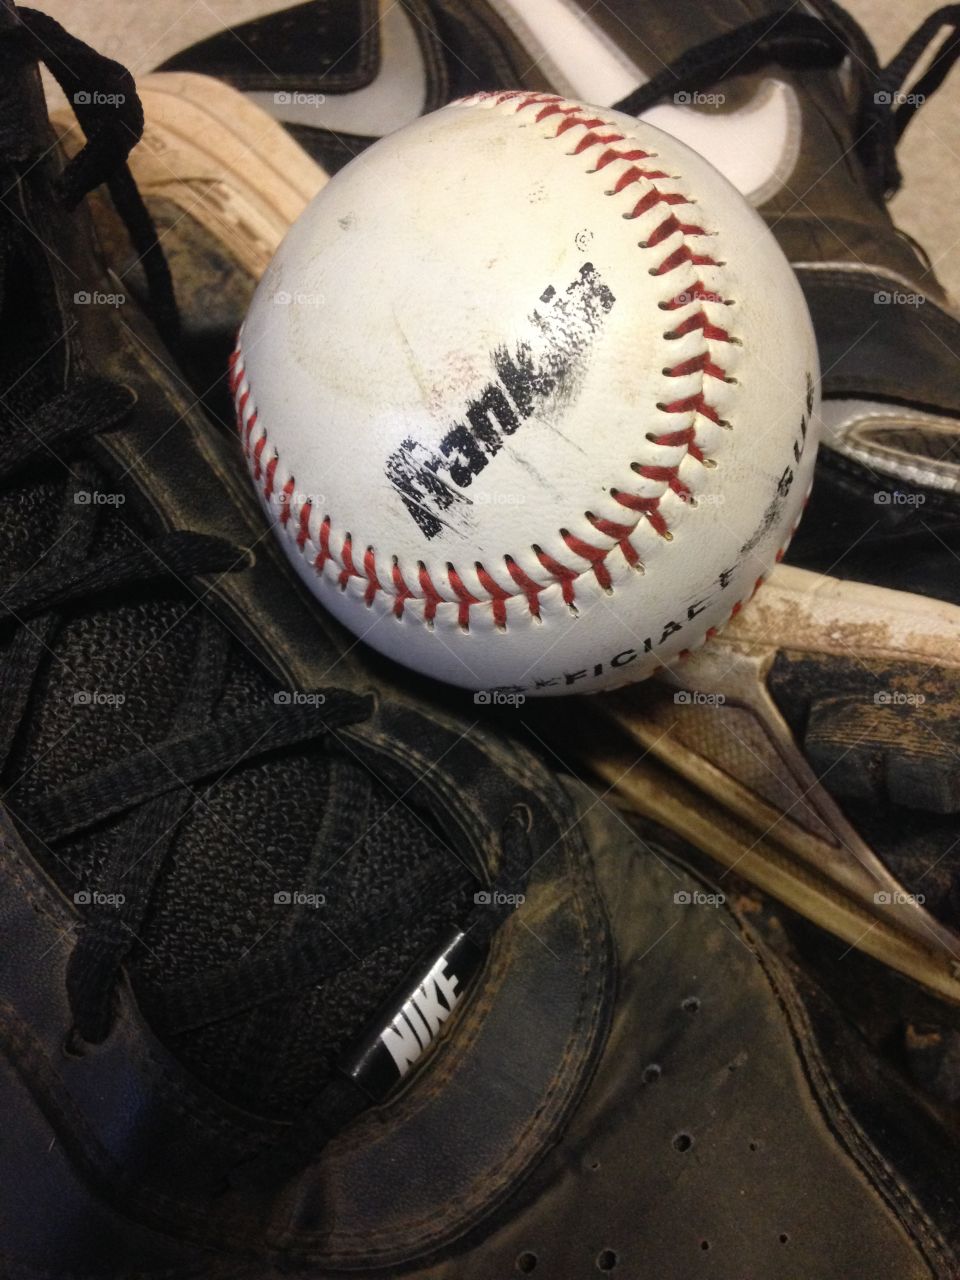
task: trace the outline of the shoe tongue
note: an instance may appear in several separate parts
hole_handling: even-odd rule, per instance
[[[249,1011],[175,1038],[172,1049],[215,1090],[253,1110],[290,1115],[310,1101],[337,1059],[419,956],[433,948],[463,910],[470,885],[466,872],[460,890],[450,893],[452,854],[429,825],[358,763],[310,744],[254,761],[217,778],[190,786],[194,799],[174,832],[128,961],[135,987],[145,995],[204,972],[230,967],[307,933],[355,938],[357,912],[391,915],[403,926],[367,954],[339,953],[337,974]],[[172,581],[135,588],[72,608],[51,627],[3,783],[26,804],[87,773],[162,743],[182,721],[203,628],[211,625],[206,607],[185,585]],[[28,480],[0,503],[0,545],[4,563],[20,575],[61,536],[65,482]],[[115,893],[107,868],[129,831],[120,818],[47,846],[25,829],[22,834],[69,900],[86,891]],[[117,487],[102,479],[85,491],[92,496],[76,510],[97,525],[87,553],[102,555],[137,545],[148,537]],[[279,691],[242,643],[231,640],[224,687],[216,701],[213,720],[274,708]],[[332,852],[328,836],[333,818],[353,843]],[[24,636],[16,631],[4,641],[5,658],[15,658]],[[129,849],[129,866],[150,855],[150,849]]]

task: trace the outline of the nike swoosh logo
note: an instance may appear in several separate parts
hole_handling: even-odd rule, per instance
[[[265,92],[249,92],[249,97],[276,118],[286,123],[370,137],[382,136],[412,122],[424,113],[427,96],[427,77],[421,48],[411,20],[397,0],[387,0],[377,24],[381,58],[378,74],[370,84],[353,92],[326,95],[323,101],[317,101],[317,94],[296,94],[293,90],[281,95]],[[276,101],[278,96],[289,101]]]
[[[801,138],[801,106],[792,86],[772,76],[763,80],[753,98],[740,108],[719,112],[673,103],[658,104],[640,118],[669,133],[708,159],[755,207],[763,204],[784,184],[798,161]],[[566,0],[488,0],[559,94],[594,105],[611,106],[645,83],[648,77],[577,5]],[[379,21],[381,60],[378,75],[368,86],[354,92],[329,95],[321,102],[313,95],[284,94],[281,102],[270,92],[252,92],[250,97],[282,122],[379,138],[421,116],[427,97],[427,79],[422,53],[412,21],[400,4],[387,1]]]
[[[763,81],[754,97],[743,107],[723,113],[705,111],[673,104],[660,104],[642,115],[642,119],[671,134],[707,159],[755,206],[762,205],[781,189],[795,168],[799,157],[801,136],[801,111],[797,94],[791,85],[772,77]]]
[[[772,75],[764,79],[753,98],[745,106],[720,112],[672,103],[657,105],[640,118],[671,134],[704,156],[755,206],[762,205],[780,188],[798,163],[801,138],[801,109],[794,87]],[[574,0],[487,0],[490,5],[511,28],[556,91],[572,99],[599,106],[610,106],[647,82],[649,78]]]

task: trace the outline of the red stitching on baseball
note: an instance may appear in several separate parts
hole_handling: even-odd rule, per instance
[[[619,151],[611,147],[600,156],[594,169],[587,172],[598,172],[614,161],[618,160],[633,161],[654,158],[653,154],[641,149],[633,149],[626,151]]]
[[[540,621],[541,617],[539,603],[539,595],[545,588],[527,575],[520,565],[509,554],[504,557],[507,569],[510,575],[520,588],[526,599],[529,611],[536,620]]]
[[[469,629],[470,609],[477,605],[490,606],[497,628],[507,627],[507,602],[522,596],[533,619],[540,620],[540,596],[550,585],[559,585],[564,603],[576,609],[576,581],[590,571],[604,590],[613,589],[607,560],[616,549],[630,566],[642,571],[643,565],[631,539],[643,519],[665,540],[673,537],[660,507],[662,496],[639,496],[612,489],[609,496],[638,517],[629,525],[586,514],[587,521],[603,536],[615,540],[612,547],[597,546],[563,528],[559,532],[566,546],[589,567],[571,569],[534,544],[533,552],[553,581],[545,584],[534,581],[510,554],[502,560],[518,591],[505,590],[479,561],[474,567],[478,580],[489,596],[485,600],[469,591],[455,565],[446,564],[446,578],[455,599],[449,602],[439,591],[424,563],[418,563],[419,598],[408,586],[395,556],[392,562],[393,614],[401,620],[407,599],[422,599],[424,620],[432,626],[439,604],[456,603],[460,627]],[[605,194],[614,197],[634,183],[668,179],[667,172],[640,166],[657,155],[635,146],[620,151],[614,144],[626,139],[613,125],[556,95],[512,91],[494,94],[477,94],[463,102],[493,99],[496,104],[513,103],[518,114],[535,107],[537,123],[559,115],[554,140],[576,128],[587,130],[570,155],[577,156],[597,146],[605,148],[588,174],[600,172],[616,160],[630,165]],[[276,450],[264,469],[262,462],[268,439],[266,428],[260,427],[255,445],[251,443],[259,415],[250,395],[239,339],[229,361],[228,384],[236,406],[238,431],[256,481],[263,479],[263,498],[271,501],[279,459]],[[319,575],[330,560],[338,567],[337,584],[344,591],[352,577],[364,581],[364,602],[371,607],[378,592],[389,593],[377,573],[374,547],[366,547],[361,568],[354,561],[351,533],[345,534],[338,555],[330,548],[331,518],[327,513],[319,526],[319,547],[312,565]],[[705,341],[738,343],[726,329],[714,324],[702,308],[663,336],[675,340],[699,329]],[[707,350],[663,370],[668,377],[694,376],[732,381]],[[695,413],[720,426],[728,426],[702,390],[656,408],[665,413]],[[651,275],[664,275],[684,265],[723,266],[709,254],[698,254],[684,242],[649,270]],[[675,234],[690,237],[711,234],[697,224],[684,223],[671,211],[640,247],[652,249]],[[702,464],[707,460],[696,440],[695,424],[678,431],[646,434],[651,443],[671,448],[685,446],[687,454]],[[668,490],[688,501],[691,490],[679,479],[678,466],[635,465],[631,468],[644,479],[666,484]],[[662,192],[654,185],[623,217],[637,219],[660,203],[669,207],[695,203],[679,192]],[[658,307],[672,311],[693,301],[728,303],[699,282]],[[312,499],[300,502],[295,543],[303,553],[311,536]],[[292,510],[295,480],[291,474],[282,487],[280,522],[286,527]]]
[[[364,597],[367,606],[372,605],[376,592],[383,589],[377,574],[374,549],[368,545],[364,555],[364,573],[368,581]]]
[[[693,265],[706,265],[719,266],[724,265],[708,255],[696,254],[686,245],[682,245],[672,252],[658,267],[650,269],[650,274],[659,276],[674,270],[685,263],[689,263]]]
[[[645,247],[654,247],[678,231],[685,235],[708,235],[706,231],[697,224],[683,223],[678,220],[675,215],[671,214],[658,225],[650,235],[645,243]]]
[[[274,480],[279,458],[275,455],[267,465],[265,472],[264,499],[269,500],[273,492]]]
[[[327,560],[331,558],[330,554],[329,545],[330,526],[331,522],[329,515],[324,517],[324,519],[321,524],[320,535],[320,549],[314,561],[314,566],[319,574],[322,570]]]
[[[702,392],[665,404],[661,403],[657,407],[662,411],[668,413],[684,413],[692,411],[701,415],[721,426],[728,426],[725,420],[720,419],[715,408],[706,401]]]
[[[259,480],[262,474],[261,467],[261,457],[266,444],[266,433],[264,433],[258,441],[253,453],[254,473],[254,479]]]
[[[406,600],[415,598],[407,586],[395,556],[392,571],[392,576],[396,593],[394,607],[394,614],[398,619],[402,618]]]
[[[623,140],[624,135],[616,133],[607,134],[602,136],[591,130],[578,142],[578,144],[570,154],[575,156],[592,147],[600,144],[607,145],[611,143]]]
[[[502,630],[506,627],[506,602],[511,598],[511,594],[499,585],[482,565],[478,561],[475,567],[479,581],[492,597],[492,605],[495,625]]]
[[[480,602],[478,598],[474,596],[467,590],[454,566],[448,562],[447,567],[448,579],[459,600],[458,617],[458,625],[465,630],[469,628],[469,610],[472,605]]]
[[[281,507],[281,524],[285,526],[290,518],[291,512],[291,499],[294,489],[294,480],[291,476],[286,482],[281,493],[280,501]]]
[[[575,595],[573,585],[580,572],[572,570],[557,561],[535,544],[533,549],[543,567],[556,578],[561,585],[563,602],[571,607],[575,607]]]
[[[663,170],[647,170],[634,166],[623,173],[612,188],[604,194],[609,195],[618,195],[627,187],[643,180],[651,181],[669,177]],[[612,152],[606,154],[618,159],[628,158],[620,153]]]
[[[707,376],[727,381],[726,371],[712,360],[709,352],[704,352],[670,367],[664,368],[663,373],[670,377],[681,377],[697,372]]]
[[[342,570],[338,577],[338,585],[341,590],[345,590],[349,581],[350,577],[360,577],[364,576],[354,567],[352,552],[352,535],[347,533],[342,544],[341,555]]]
[[[312,511],[312,499],[308,498],[301,506],[298,532],[296,538],[298,549],[302,552],[305,544],[309,537],[309,522]]]
[[[435,617],[437,605],[443,602],[443,598],[437,591],[423,562],[418,562],[418,577],[421,588],[424,593],[423,599],[425,600],[424,619],[428,624],[432,624]]]

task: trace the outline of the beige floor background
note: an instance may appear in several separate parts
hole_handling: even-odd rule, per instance
[[[895,221],[926,248],[937,274],[956,300],[960,298],[960,131],[960,63],[945,84],[912,122],[899,154],[905,185],[892,204]],[[35,5],[59,19],[72,33],[129,66],[135,75],[147,72],[178,50],[225,27],[235,26],[262,12],[287,7],[294,0],[163,0],[148,7],[144,0],[85,0],[34,0]],[[938,6],[921,0],[849,0],[847,6],[874,42],[882,63],[890,59],[926,16]],[[643,0],[637,0],[638,13],[642,13]]]

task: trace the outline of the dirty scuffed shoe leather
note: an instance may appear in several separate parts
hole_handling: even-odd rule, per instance
[[[6,363],[6,537],[25,577],[8,591],[4,858],[0,869],[2,1034],[0,1255],[6,1274],[427,1277],[691,1275],[708,1261],[728,1274],[941,1277],[956,1272],[955,1153],[929,1111],[847,1029],[824,994],[753,931],[738,902],[686,867],[689,847],[663,832],[631,828],[596,791],[553,776],[541,761],[455,696],[408,682],[347,644],[299,590],[262,526],[234,443],[212,431],[185,394],[169,353],[131,300],[122,307],[72,301],[112,284],[82,209],[64,214],[32,65],[36,47],[5,9],[0,54],[14,64],[3,93],[26,124],[2,159],[18,203],[44,230],[38,242],[4,216]],[[424,977],[457,927],[491,945],[431,1049],[374,1105],[337,1066],[394,1062],[382,1037],[389,1020],[414,1057],[418,1013],[376,1012],[412,964],[435,1022],[444,998]],[[17,417],[49,433],[50,404],[59,403],[56,466],[27,453]],[[358,961],[385,909],[398,929]],[[391,1073],[370,1069],[359,1077],[376,1096]],[[37,43],[79,53],[45,24]],[[20,375],[53,336],[62,339],[31,375]],[[469,948],[441,968],[447,983]],[[26,558],[44,548],[39,574]]]

